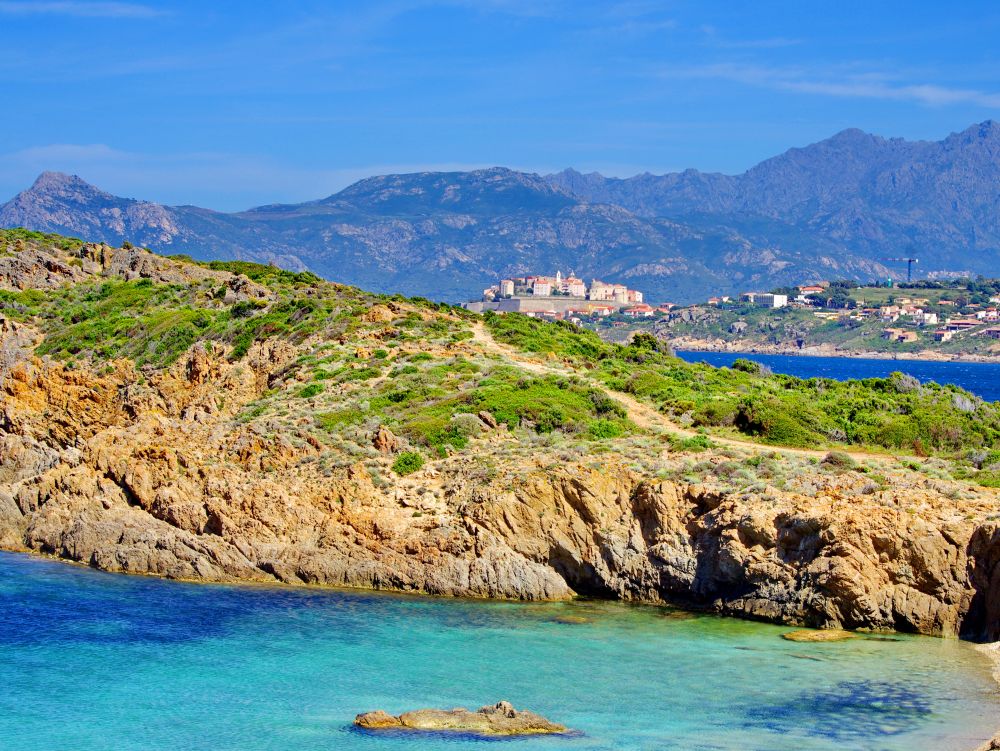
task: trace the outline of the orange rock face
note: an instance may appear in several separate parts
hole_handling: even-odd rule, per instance
[[[44,552],[112,571],[211,581],[273,581],[532,600],[564,598],[579,593],[637,601],[678,603],[730,614],[814,627],[890,629],[1000,639],[1000,504],[991,490],[956,497],[955,486],[917,473],[893,478],[873,492],[859,488],[865,477],[806,468],[794,487],[734,488],[651,478],[613,452],[571,462],[540,444],[529,458],[511,459],[505,451],[507,433],[488,412],[479,416],[489,430],[463,453],[434,460],[413,475],[378,474],[316,432],[313,416],[295,413],[279,425],[245,419],[249,407],[267,393],[301,352],[280,337],[257,343],[236,363],[219,346],[197,345],[167,370],[140,372],[126,361],[69,367],[25,354],[38,334],[22,323],[0,322],[0,351],[14,354],[0,372],[0,546]],[[148,256],[116,254],[96,245],[86,260],[99,267],[120,263],[122,273],[162,274],[202,272],[148,266]],[[396,436],[369,426],[364,448],[383,467],[391,464]],[[266,294],[246,278],[222,278],[234,295]],[[476,469],[476,460],[486,460],[498,470],[488,475]]]

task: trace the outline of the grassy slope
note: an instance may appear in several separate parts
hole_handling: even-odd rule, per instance
[[[785,375],[761,373],[753,363],[744,361],[733,369],[686,363],[661,351],[654,338],[641,335],[628,346],[606,343],[593,333],[561,324],[547,324],[521,316],[486,316],[495,338],[529,352],[552,354],[577,365],[611,389],[635,395],[682,423],[723,433],[736,431],[770,444],[806,447],[850,445],[918,455],[939,454],[957,460],[960,474],[976,474],[981,483],[1000,483],[1000,404],[986,403],[954,386],[920,385],[906,376],[841,382],[829,379],[801,379]]]
[[[579,441],[607,440],[633,431],[623,409],[599,389],[572,378],[529,375],[498,358],[471,355],[460,345],[472,338],[472,313],[418,299],[390,298],[323,281],[312,275],[241,262],[213,262],[200,265],[209,269],[243,274],[271,291],[273,299],[226,302],[226,288],[216,278],[185,285],[101,278],[49,290],[0,291],[0,311],[8,317],[35,325],[45,336],[35,352],[81,366],[122,358],[155,370],[171,366],[196,342],[219,344],[232,362],[242,359],[256,342],[279,339],[296,347],[296,358],[282,372],[274,388],[249,408],[242,418],[310,416],[323,431],[335,436],[382,424],[410,439],[415,446],[434,455],[464,449],[483,424],[472,415],[484,410],[512,427],[523,425],[538,435],[558,431]],[[0,247],[12,247],[17,237],[0,233]],[[27,239],[47,246],[50,238],[38,236]],[[378,304],[382,316],[367,315]]]
[[[533,436],[558,434],[580,444],[604,443],[638,431],[612,396],[615,390],[642,399],[679,422],[722,434],[737,432],[774,445],[815,447],[845,445],[875,447],[905,454],[939,454],[961,462],[958,471],[988,484],[1000,481],[1000,410],[952,387],[917,387],[904,378],[846,382],[807,380],[685,363],[659,351],[655,339],[643,336],[630,346],[607,344],[593,333],[519,316],[486,316],[485,322],[496,340],[528,352],[552,355],[573,368],[578,375],[536,374],[471,345],[475,315],[446,305],[375,295],[303,275],[251,264],[215,262],[207,267],[241,273],[271,290],[271,300],[228,301],[216,278],[182,286],[100,278],[51,290],[0,291],[2,314],[34,325],[45,335],[37,353],[83,365],[124,357],[153,370],[170,366],[198,341],[221,345],[231,360],[239,361],[256,342],[279,339],[295,347],[294,357],[264,395],[239,415],[241,420],[271,419],[277,427],[306,418],[336,443],[382,423],[409,440],[414,448],[431,456],[464,450],[483,427],[474,416],[483,409],[518,431],[519,440],[531,442]],[[16,253],[18,243],[52,244],[70,252],[72,240],[0,235],[0,247]],[[370,315],[377,304],[382,315]]]

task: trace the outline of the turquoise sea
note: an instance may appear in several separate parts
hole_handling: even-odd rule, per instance
[[[329,749],[399,751],[492,747],[514,751],[676,750],[829,751],[968,751],[1000,725],[1000,697],[982,657],[971,645],[954,640],[896,636],[815,645],[791,643],[779,637],[787,628],[650,607],[594,602],[539,605],[466,601],[323,590],[189,584],[113,575],[23,555],[0,554],[0,749],[7,751],[90,750],[288,751]],[[464,736],[371,735],[351,729],[356,712],[380,708],[395,712],[425,706],[478,706],[501,699],[542,713],[579,731],[575,736],[487,741]]]

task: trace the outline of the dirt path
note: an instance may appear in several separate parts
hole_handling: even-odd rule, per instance
[[[515,363],[524,370],[540,375],[574,376],[582,378],[596,388],[605,391],[625,408],[629,419],[641,429],[652,431],[658,430],[669,431],[686,438],[701,435],[696,431],[682,427],[650,405],[624,393],[609,390],[606,385],[576,370],[570,369],[557,360],[547,361],[520,351],[509,345],[496,341],[483,323],[478,321],[472,324],[473,340],[484,352]],[[718,445],[758,453],[781,453],[810,458],[822,458],[828,453],[827,449],[807,449],[778,446],[733,438],[710,435],[712,442]],[[861,451],[843,450],[857,461],[881,461],[892,460],[896,457]]]

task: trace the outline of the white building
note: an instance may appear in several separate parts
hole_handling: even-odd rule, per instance
[[[781,308],[787,306],[788,302],[788,296],[783,294],[761,293],[755,293],[754,292],[741,294],[741,300],[758,306],[770,308]]]
[[[552,293],[552,283],[547,280],[538,279],[534,281],[532,288],[533,295],[538,296],[550,296]]]
[[[586,283],[581,280],[570,276],[563,284],[563,292],[569,296],[576,297],[585,298],[587,293]]]

